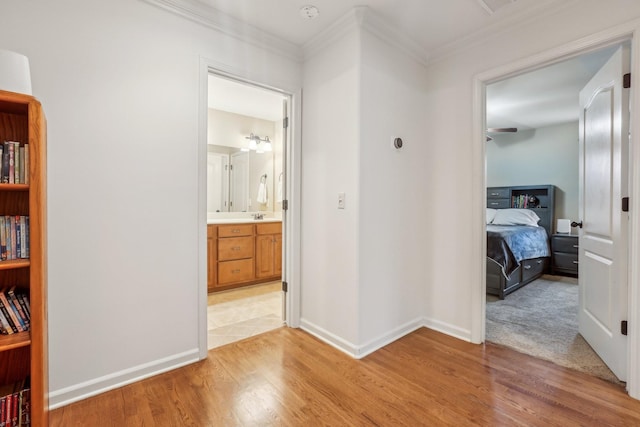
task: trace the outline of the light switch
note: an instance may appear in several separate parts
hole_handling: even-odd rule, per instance
[[[338,209],[345,209],[345,193],[338,193]]]

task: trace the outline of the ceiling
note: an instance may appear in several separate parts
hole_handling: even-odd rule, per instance
[[[618,46],[612,46],[543,68],[507,79],[487,86],[487,128],[496,128],[515,127],[519,129],[532,129],[579,120],[578,93],[611,56]]]
[[[386,24],[396,28],[420,47],[424,59],[435,58],[447,50],[508,27],[566,4],[568,0],[171,0],[172,3],[197,4],[199,14],[210,19],[215,15],[217,29],[226,24],[243,30],[240,34],[256,34],[303,49],[355,7],[366,6]],[[521,129],[544,127],[577,119],[577,93],[613,52],[610,48],[599,52],[583,56],[490,85],[487,89],[487,127],[517,127]],[[211,83],[209,95],[210,108],[214,108],[275,121],[280,114],[282,96],[265,90],[249,88],[227,80],[218,79]],[[305,19],[300,12],[300,7],[311,4],[318,8],[319,14],[315,19]],[[147,0],[161,3],[167,0]]]
[[[299,46],[303,46],[332,25],[355,7],[365,5],[390,26],[399,29],[428,53],[448,44],[476,34],[483,30],[490,30],[493,25],[513,24],[517,21],[543,11],[548,12],[548,5],[566,3],[566,0],[191,0],[274,36]],[[300,13],[300,7],[313,4],[319,11],[319,15],[311,20],[303,18]]]

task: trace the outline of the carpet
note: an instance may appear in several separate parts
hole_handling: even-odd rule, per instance
[[[486,340],[570,368],[616,383],[621,383],[596,354],[578,332],[578,290],[577,279],[565,277],[545,276],[510,294],[503,301],[487,294],[486,315]]]

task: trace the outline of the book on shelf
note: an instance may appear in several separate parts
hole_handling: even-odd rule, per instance
[[[21,319],[24,326],[25,330],[29,330],[30,323],[30,319],[27,315],[19,301],[15,292],[16,287],[15,285],[6,291],[9,301],[15,309],[19,316],[19,320]]]
[[[0,182],[12,184],[29,184],[29,147],[27,143],[23,144],[17,141],[5,141],[0,147]]]
[[[28,259],[30,251],[29,236],[29,216],[0,216],[0,261],[23,259]]]
[[[24,380],[18,381],[0,386],[0,427],[28,426],[31,425],[30,418],[30,410],[31,406],[30,399],[30,378],[26,377]]]
[[[29,299],[27,293],[22,291],[15,286],[4,288],[0,293],[0,334],[7,335],[30,330],[30,309],[28,301]]]

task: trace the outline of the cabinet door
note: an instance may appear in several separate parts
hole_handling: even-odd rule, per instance
[[[274,262],[274,252],[273,235],[260,235],[256,237],[256,277],[259,278],[273,276],[274,272],[273,264]]]
[[[282,274],[282,234],[274,235],[274,275],[281,276]]]
[[[217,238],[216,234],[216,225],[208,225],[207,228],[207,285],[208,291],[212,291],[216,284],[216,252],[216,242]]]

